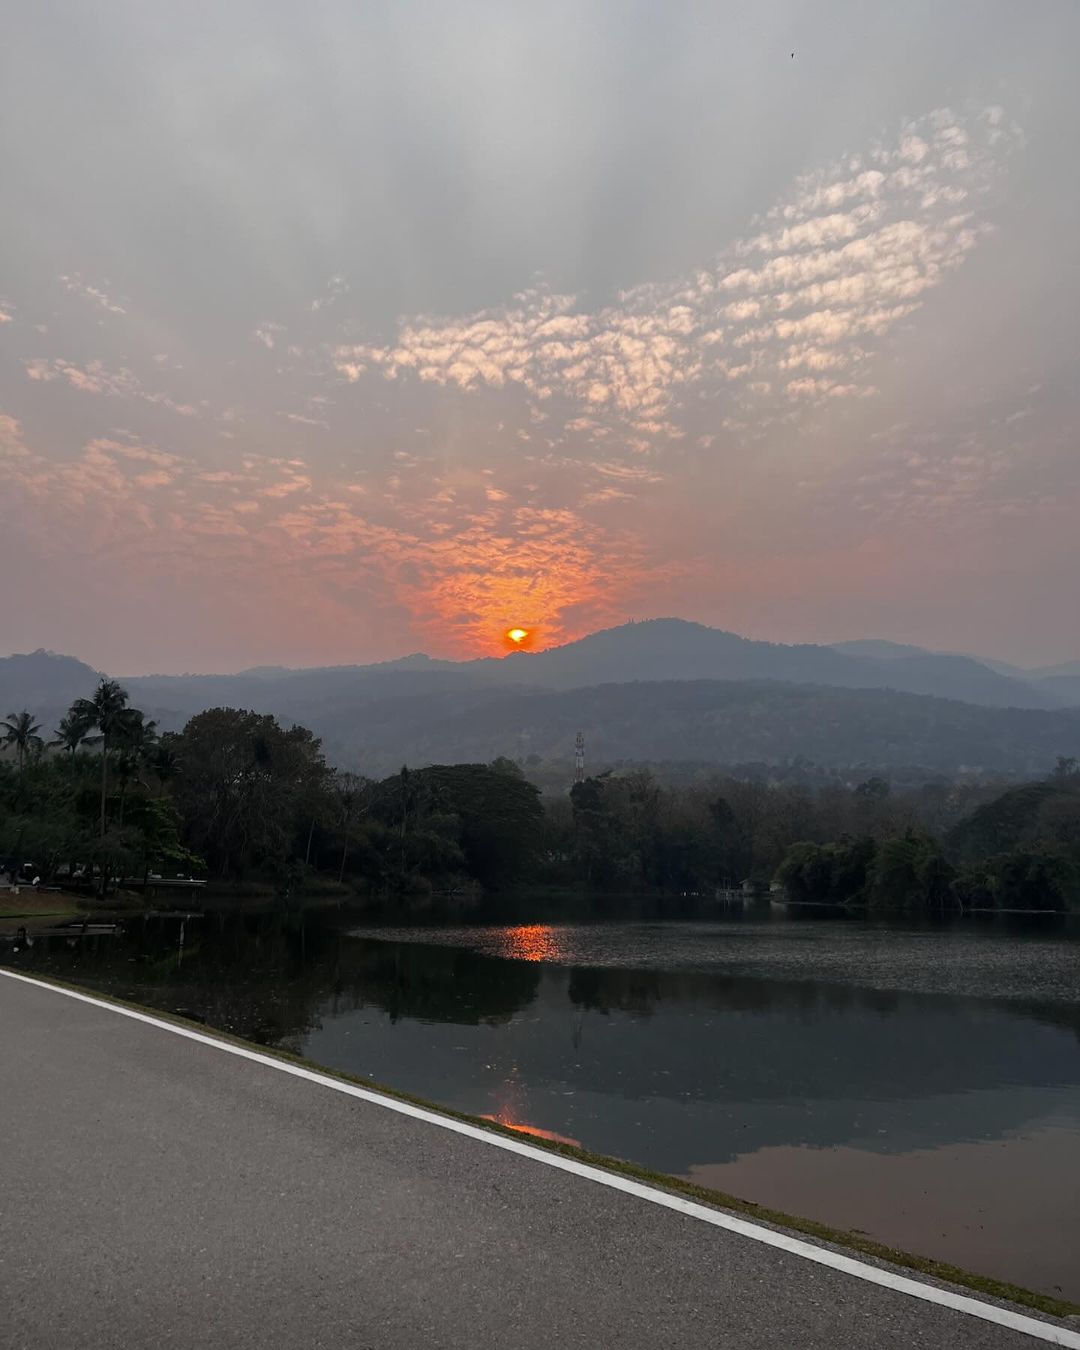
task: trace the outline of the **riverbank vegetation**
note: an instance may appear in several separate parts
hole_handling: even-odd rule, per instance
[[[1016,786],[933,784],[896,791],[880,776],[847,787],[719,777],[683,786],[664,786],[644,769],[600,774],[544,797],[512,760],[407,769],[379,779],[333,770],[311,731],[249,711],[215,707],[192,718],[182,732],[161,735],[115,682],[103,680],[92,699],[78,699],[50,739],[29,713],[10,714],[0,729],[9,749],[0,765],[0,874],[102,896],[152,887],[156,878],[198,875],[220,886],[260,887],[292,906],[319,889],[381,905],[414,908],[528,887],[568,893],[653,894],[685,907],[706,906],[720,892],[778,889],[791,900],[910,909],[980,908],[1057,909],[1080,907],[1080,771],[1075,760],[1062,760],[1044,781]]]

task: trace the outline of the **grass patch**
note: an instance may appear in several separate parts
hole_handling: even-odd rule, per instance
[[[68,917],[80,913],[79,908],[74,898],[64,893],[39,893],[23,888],[18,895],[12,895],[9,890],[0,894],[0,918]]]
[[[75,992],[92,994],[95,998],[118,1007],[152,1014],[159,1019],[274,1058],[474,1126],[645,1184],[778,1228],[952,1285],[1058,1318],[1080,1315],[1080,1304],[1028,1289],[995,1278],[983,1276],[938,1260],[894,1249],[859,1232],[835,1228],[821,1222],[791,1215],[623,1160],[525,1134],[494,1122],[446,1107],[422,1097],[394,1089],[370,1079],[342,1072],[288,1051],[255,1043],[180,1016],[35,973],[32,978]]]

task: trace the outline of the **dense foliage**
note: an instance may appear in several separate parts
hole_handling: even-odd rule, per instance
[[[851,786],[715,776],[678,786],[663,786],[645,769],[602,774],[543,797],[514,762],[434,765],[374,779],[332,770],[312,732],[251,711],[217,707],[194,716],[182,732],[160,735],[115,682],[103,680],[93,698],[77,700],[46,746],[41,727],[26,714],[9,714],[0,731],[9,749],[0,765],[0,869],[18,871],[28,863],[40,878],[106,893],[120,884],[193,871],[217,881],[269,885],[290,902],[317,882],[386,902],[527,885],[676,897],[705,903],[727,888],[782,889],[793,900],[893,908],[1066,908],[1080,903],[1080,773],[1075,760],[1062,760],[1047,780],[1010,788],[936,783],[896,792],[879,776]]]
[[[911,825],[902,835],[883,838],[846,836],[828,843],[801,842],[788,849],[776,876],[790,898],[805,902],[860,904],[882,908],[939,909],[960,907],[1063,910],[1080,906],[1080,776],[1075,759],[1061,759],[1050,779],[1010,789],[980,805],[941,836]]]

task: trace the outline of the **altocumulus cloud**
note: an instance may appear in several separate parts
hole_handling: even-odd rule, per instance
[[[538,406],[559,395],[603,426],[613,418],[645,437],[681,435],[676,405],[689,387],[728,382],[740,398],[811,401],[872,395],[867,369],[874,343],[917,309],[924,297],[963,261],[989,227],[980,217],[981,199],[993,184],[1000,161],[1020,136],[997,106],[964,116],[943,108],[905,125],[890,145],[882,143],[798,181],[791,197],[768,212],[756,234],[727,248],[716,263],[675,281],[639,285],[622,293],[615,303],[594,313],[581,311],[574,297],[536,289],[520,293],[508,306],[455,319],[416,318],[405,321],[393,343],[341,343],[334,352],[336,370],[352,383],[375,371],[390,379],[409,377],[477,392],[485,387],[520,386]]]

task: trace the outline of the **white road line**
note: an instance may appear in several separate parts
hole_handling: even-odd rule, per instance
[[[1080,1333],[893,1272],[647,1185],[382,1094],[119,1005],[2,968],[0,975],[88,1004],[281,1072],[581,1177],[704,1222],[885,1288],[1014,1330],[1049,1343],[1080,1350]]]

